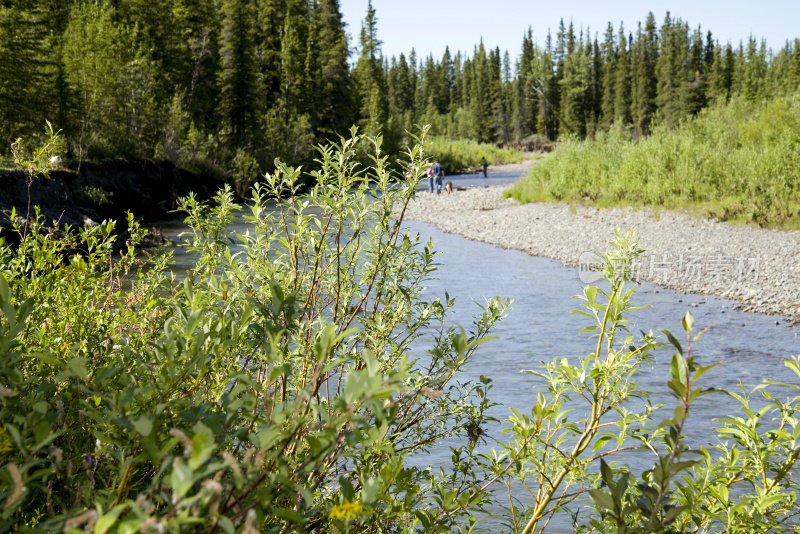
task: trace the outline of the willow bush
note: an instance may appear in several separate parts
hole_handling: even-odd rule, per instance
[[[508,307],[506,302],[489,301],[469,332],[443,325],[452,300],[422,293],[435,265],[432,247],[405,231],[391,213],[404,207],[415,191],[411,181],[395,186],[375,139],[374,166],[362,169],[353,160],[357,137],[321,150],[313,191],[302,197],[294,195],[301,171],[282,166],[258,188],[246,210],[251,229],[244,235],[229,235],[228,225],[241,209],[226,189],[208,206],[188,197],[183,204],[189,226],[188,246],[196,255],[196,265],[182,282],[169,274],[170,255],[139,256],[134,248],[142,233],[135,229],[124,250],[116,254],[111,221],[91,229],[50,231],[35,225],[17,248],[0,247],[2,271],[0,281],[0,386],[0,531],[229,532],[360,530],[447,530],[466,523],[489,497],[476,462],[477,429],[485,424],[489,384],[457,384],[454,378]],[[450,470],[436,476],[428,469],[407,465],[407,458],[437,446],[445,437],[464,437]],[[425,172],[418,146],[407,155],[416,176]],[[410,348],[423,343],[429,347],[424,355]]]

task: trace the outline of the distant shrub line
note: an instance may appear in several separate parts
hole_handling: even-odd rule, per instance
[[[519,162],[524,159],[523,153],[513,148],[501,148],[491,143],[480,143],[469,140],[451,140],[444,137],[433,136],[425,148],[431,156],[439,159],[447,172],[452,173],[468,170],[473,170],[480,167],[482,159],[486,158],[489,165],[496,165]]]
[[[566,140],[547,158],[535,166],[528,176],[507,193],[522,202],[555,200],[592,203],[601,206],[624,204],[689,209],[722,221],[745,222],[767,227],[796,227],[800,222],[800,94],[754,103],[739,97],[727,105],[718,105],[703,111],[694,119],[685,121],[676,129],[656,128],[651,136],[634,141],[618,129],[598,134],[595,139],[586,141]]]

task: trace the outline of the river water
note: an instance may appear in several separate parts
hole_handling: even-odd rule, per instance
[[[498,404],[490,413],[502,422],[485,429],[488,436],[499,439],[512,407],[527,413],[535,402],[538,383],[535,377],[520,371],[561,356],[574,357],[582,356],[592,351],[593,341],[577,332],[589,324],[587,318],[570,313],[580,302],[573,297],[583,290],[577,269],[563,266],[558,262],[444,233],[427,224],[407,222],[408,231],[421,236],[421,243],[432,239],[438,252],[438,271],[428,285],[429,297],[444,296],[445,290],[457,301],[450,317],[451,325],[469,326],[478,314],[478,305],[495,296],[513,298],[512,310],[493,332],[496,338],[481,346],[458,380],[478,380],[481,375],[491,378],[493,387],[490,398]],[[647,309],[631,313],[630,332],[669,330],[683,343],[681,319],[688,309],[695,315],[696,330],[711,327],[697,344],[694,353],[700,365],[720,364],[702,377],[699,386],[736,390],[741,382],[748,390],[766,379],[797,382],[796,378],[783,365],[783,359],[800,354],[800,328],[790,326],[787,318],[740,312],[733,308],[734,302],[708,296],[684,294],[642,282],[636,293],[633,305],[650,305]],[[693,446],[707,445],[712,438],[709,428],[715,418],[735,415],[739,408],[730,397],[720,394],[701,397],[693,406],[687,433]],[[652,393],[651,401],[674,407],[676,402],[666,393],[672,350],[664,348],[656,352],[656,362],[637,375],[639,385]],[[519,177],[519,173],[489,174],[488,180],[476,175],[449,177],[455,187],[478,187],[509,184]],[[441,447],[424,458],[433,466],[449,464],[450,453],[448,447]],[[190,259],[175,250],[179,273],[189,266]],[[164,235],[176,240],[181,226],[164,226]],[[570,532],[569,526],[555,524],[547,532]],[[235,225],[234,230],[243,231],[245,226]]]

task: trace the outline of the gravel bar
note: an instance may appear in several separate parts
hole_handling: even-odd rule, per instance
[[[736,301],[740,310],[786,316],[796,324],[800,323],[800,232],[773,230],[727,224],[668,211],[656,212],[647,209],[574,207],[564,203],[519,203],[503,196],[504,187],[484,187],[438,195],[419,191],[409,205],[405,218],[431,224],[444,231],[505,248],[521,250],[531,255],[556,259],[567,265],[581,268],[581,277],[594,275],[589,268],[599,253],[605,252],[617,229],[623,232],[634,228],[645,254],[634,267],[634,277],[683,292],[715,295]]]

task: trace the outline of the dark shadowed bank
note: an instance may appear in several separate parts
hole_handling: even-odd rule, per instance
[[[106,219],[113,219],[123,223],[129,210],[138,221],[149,222],[175,218],[178,199],[193,192],[200,199],[210,198],[223,184],[214,177],[199,175],[178,167],[166,160],[135,159],[113,159],[100,162],[69,162],[62,168],[51,172],[47,178],[37,177],[29,187],[27,176],[22,171],[0,170],[0,230],[5,238],[13,240],[11,212],[15,207],[17,218],[25,218],[30,194],[31,217],[33,217],[33,206],[38,206],[44,222],[48,225],[93,225]],[[125,228],[117,228],[124,234]]]

